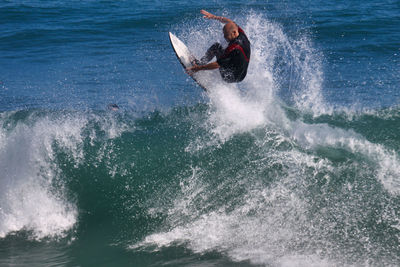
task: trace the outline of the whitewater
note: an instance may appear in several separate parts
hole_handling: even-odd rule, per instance
[[[330,60],[332,50],[316,37],[317,33],[299,23],[293,28],[276,18],[291,19],[292,6],[287,6],[284,13],[268,13],[260,3],[239,12],[234,8],[221,10],[222,14],[232,18],[244,29],[252,44],[251,62],[246,79],[238,84],[223,84],[217,72],[209,72],[214,85],[205,93],[183,71],[168,42],[168,30],[177,34],[199,58],[214,41],[224,42],[219,22],[202,20],[196,9],[176,17],[186,6],[177,8],[168,2],[166,16],[159,20],[173,21],[165,28],[154,27],[152,7],[143,4],[135,9],[127,3],[106,3],[89,15],[119,48],[111,51],[102,65],[103,54],[93,52],[93,62],[83,57],[81,66],[57,59],[72,68],[69,73],[64,66],[57,70],[54,84],[49,73],[45,84],[40,80],[28,86],[33,103],[21,105],[19,93],[6,93],[21,85],[15,78],[19,71],[3,71],[2,94],[15,101],[1,106],[0,119],[0,265],[9,266],[329,266],[397,266],[400,261],[400,140],[399,136],[400,114],[395,92],[390,101],[377,99],[378,89],[363,99],[358,94],[359,86],[344,88],[350,91],[336,98],[328,86],[340,86],[330,69],[344,67],[343,78],[351,68]],[[122,38],[132,28],[148,46],[156,47],[154,52],[129,69],[117,66],[133,66],[117,51],[128,47]],[[72,29],[85,20],[74,7],[42,6],[39,2],[36,7],[44,19],[65,8],[72,12],[67,26]],[[398,58],[389,70],[382,70],[378,84],[393,93],[398,87]],[[371,58],[377,53],[398,53],[389,36],[383,50],[371,50]],[[26,6],[1,4],[2,10],[30,13]],[[330,21],[323,7],[316,2],[313,15]],[[159,57],[170,69],[149,64]],[[101,44],[84,39],[82,43],[93,49]],[[350,54],[362,51],[366,46],[354,47],[347,46]],[[101,23],[101,16],[108,8],[111,15],[106,17],[108,25]],[[116,111],[107,109],[107,103],[117,103],[120,108]],[[337,16],[346,23],[347,15],[337,8]],[[49,84],[51,89],[44,89],[44,101],[37,90]],[[51,29],[47,29],[49,47],[53,48]],[[316,31],[324,32],[331,22],[325,22]],[[132,19],[126,10],[136,10],[138,18]],[[71,56],[82,57],[70,44]],[[274,7],[280,11],[283,3],[276,2]],[[84,26],[78,36],[90,31]],[[213,7],[218,11],[221,3],[216,1]],[[81,12],[92,5],[84,3]],[[110,34],[118,28],[123,34]],[[43,67],[49,62],[33,63]],[[375,8],[366,3],[366,11]],[[8,33],[2,29],[3,41]],[[97,32],[93,35],[100,39],[101,33]],[[58,92],[69,87],[70,92]],[[114,14],[120,16],[116,23]]]

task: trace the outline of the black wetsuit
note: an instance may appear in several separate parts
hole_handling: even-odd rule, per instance
[[[250,48],[250,43],[246,35],[243,30],[239,26],[239,36],[230,42],[227,48],[223,49],[219,43],[216,43],[209,48],[205,56],[200,60],[201,64],[204,64],[208,62],[215,56],[220,67],[219,69],[221,76],[225,81],[230,83],[235,82],[239,82],[243,80],[247,74],[247,70],[249,63],[251,51]]]

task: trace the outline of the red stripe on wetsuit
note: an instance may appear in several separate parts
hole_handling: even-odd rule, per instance
[[[226,48],[225,53],[226,56],[230,54],[234,49],[237,49],[241,51],[244,56],[246,61],[249,62],[249,58],[246,55],[242,47],[238,44],[235,43],[230,45]],[[240,33],[245,34],[243,30],[239,27],[238,30]]]
[[[238,44],[233,44],[229,46],[228,46],[226,50],[226,55],[228,55],[235,49],[236,49],[240,50],[243,54],[245,58],[246,61],[249,62],[249,60],[244,51],[242,47]]]

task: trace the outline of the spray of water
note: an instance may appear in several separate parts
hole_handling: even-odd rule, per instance
[[[23,230],[32,231],[35,238],[62,236],[64,232],[72,227],[76,221],[77,211],[74,205],[65,201],[62,188],[56,192],[52,191],[53,180],[58,174],[58,168],[53,164],[54,160],[53,142],[56,141],[77,159],[83,157],[78,148],[81,144],[80,131],[83,121],[74,121],[66,120],[62,123],[53,123],[45,118],[32,125],[28,123],[19,123],[10,129],[3,124],[0,142],[2,147],[0,155],[1,184],[0,188],[1,192],[0,227],[0,237],[4,237],[7,233]],[[7,118],[2,118],[2,123],[7,122]],[[12,117],[12,113],[7,115]]]

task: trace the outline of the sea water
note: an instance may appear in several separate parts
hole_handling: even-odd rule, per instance
[[[0,266],[396,266],[400,265],[400,6],[398,1],[142,1],[5,1],[0,1]],[[209,46],[218,41],[225,45],[220,22],[202,19],[201,9],[233,19],[243,28],[251,42],[252,55],[246,80],[238,84],[225,84],[214,73],[215,85],[206,93],[185,74],[169,43],[168,32],[172,32],[186,43],[196,57],[201,57]],[[109,104],[116,104],[120,109],[110,110]]]

